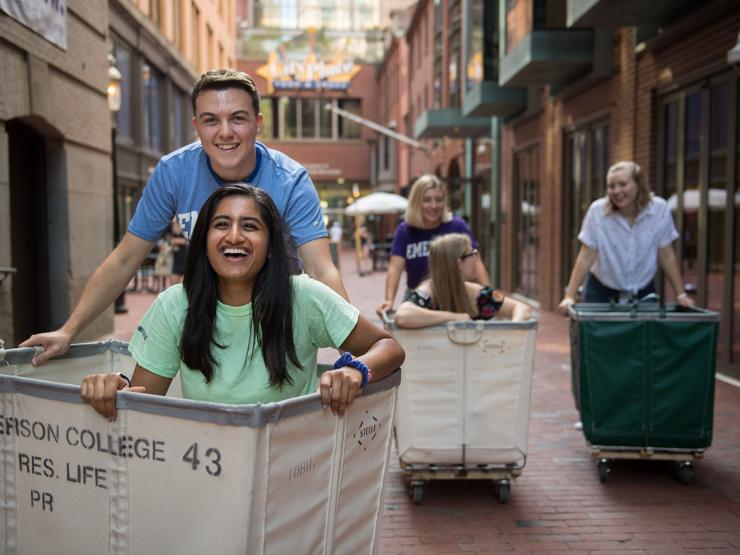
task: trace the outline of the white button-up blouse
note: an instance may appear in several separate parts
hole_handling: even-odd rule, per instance
[[[619,211],[604,213],[609,199],[604,197],[593,202],[589,208],[583,222],[578,238],[584,245],[596,251],[597,259],[591,270],[598,280],[610,288],[631,293],[636,293],[648,285],[654,278],[658,264],[658,250],[670,244],[679,237],[669,208],[665,200],[659,197],[653,196],[651,202],[640,212],[631,226]]]

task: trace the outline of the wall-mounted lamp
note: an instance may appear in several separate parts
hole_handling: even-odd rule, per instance
[[[17,271],[17,269],[13,267],[0,267],[0,285],[5,280],[7,276],[11,274],[15,274]]]
[[[727,60],[729,64],[733,66],[737,69],[740,69],[740,33],[738,33],[738,38],[736,43],[732,49],[727,52]]]
[[[116,61],[114,55],[109,53],[108,58],[109,65],[108,72],[107,101],[110,112],[115,113],[119,111],[121,106],[121,83],[122,75],[115,65]]]

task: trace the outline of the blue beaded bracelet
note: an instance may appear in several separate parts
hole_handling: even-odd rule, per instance
[[[372,380],[372,372],[363,362],[353,357],[351,353],[345,351],[340,358],[334,363],[334,369],[339,369],[346,366],[354,368],[360,371],[362,375],[362,379],[360,387],[363,388]]]

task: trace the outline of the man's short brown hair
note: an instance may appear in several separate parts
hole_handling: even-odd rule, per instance
[[[247,73],[229,69],[219,69],[215,70],[210,70],[201,76],[194,86],[191,96],[193,114],[196,115],[196,100],[199,95],[205,91],[210,90],[223,90],[231,88],[238,88],[246,91],[252,99],[252,105],[254,109],[255,116],[260,113],[259,107],[260,99],[259,93],[253,80]]]

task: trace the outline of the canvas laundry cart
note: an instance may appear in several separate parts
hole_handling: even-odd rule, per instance
[[[410,494],[415,503],[420,504],[427,481],[438,479],[491,479],[495,482],[499,501],[508,502],[511,481],[520,475],[526,463],[534,349],[537,321],[517,322],[498,320],[450,323],[419,329],[404,329],[397,326],[385,315],[385,324],[406,351],[406,356],[395,423],[395,434],[398,453]]]
[[[385,471],[390,447],[390,435],[400,372],[367,387],[341,419],[322,408],[317,394],[266,405],[221,405],[135,393],[119,394],[117,421],[109,422],[80,400],[78,387],[84,374],[103,371],[131,371],[133,363],[123,342],[111,342],[74,345],[67,354],[38,369],[29,366],[33,349],[13,349],[0,352],[0,453],[0,554],[152,553],[353,554],[376,552]]]
[[[635,459],[674,460],[678,462],[678,478],[688,484],[693,477],[693,462],[701,458],[712,439],[716,350],[719,313],[654,302],[628,305],[581,303],[570,307],[570,325],[573,395],[579,410],[584,433],[593,457],[597,460],[600,481],[606,481],[610,473],[612,459]]]

